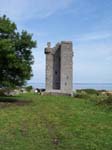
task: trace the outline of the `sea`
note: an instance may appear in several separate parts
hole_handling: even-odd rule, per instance
[[[82,89],[90,89],[103,90],[107,90],[112,91],[112,83],[73,83],[73,90]],[[28,83],[28,85],[30,85],[34,88],[45,88],[45,83]]]

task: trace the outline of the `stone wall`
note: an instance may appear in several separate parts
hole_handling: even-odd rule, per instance
[[[46,60],[46,92],[62,93],[71,94],[72,92],[72,82],[73,75],[72,77],[73,69],[73,64],[72,60],[73,55],[72,42],[67,41],[63,41],[60,43],[56,44],[56,46],[52,48],[51,47],[49,42],[47,48],[45,48]]]
[[[51,48],[47,48],[45,49],[46,57],[46,89],[47,91],[51,91],[53,88],[53,58],[52,49]]]
[[[61,91],[65,93],[70,93],[72,90],[72,82],[73,82],[72,80],[73,76],[72,78],[73,66],[72,68],[73,64],[72,60],[73,55],[72,46],[72,42],[61,42]]]
[[[61,70],[60,65],[61,67],[60,60],[60,47],[58,47],[55,52],[53,59],[53,89],[60,89],[60,68]]]

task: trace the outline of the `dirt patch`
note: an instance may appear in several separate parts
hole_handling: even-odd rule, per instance
[[[20,100],[14,99],[8,98],[10,99],[6,98],[0,98],[0,108],[4,108],[12,106],[23,106],[28,105],[33,101],[27,100]]]

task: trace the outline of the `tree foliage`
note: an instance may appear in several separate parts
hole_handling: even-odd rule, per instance
[[[0,17],[0,85],[9,87],[12,86],[19,86],[24,85],[27,80],[29,80],[32,75],[32,69],[31,65],[32,65],[34,61],[31,49],[36,47],[36,41],[32,40],[32,34],[30,34],[26,31],[24,30],[20,33],[21,32],[17,32],[17,27],[15,23],[11,22],[11,20],[4,15],[5,16]]]

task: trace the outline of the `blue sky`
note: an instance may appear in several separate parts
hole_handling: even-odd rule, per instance
[[[38,47],[35,49],[33,49],[33,54],[35,58],[35,62],[33,66],[33,70],[34,76],[30,82],[45,82],[45,60],[44,49],[46,46],[46,44],[49,40],[53,46],[58,42],[65,40],[69,40],[73,41],[74,57],[74,69],[73,74],[74,78],[74,82],[81,82],[85,83],[89,82],[95,83],[99,83],[104,82],[102,83],[112,82],[112,22],[112,0],[58,0],[60,1],[54,0],[0,0],[0,15],[6,14],[10,19],[16,23],[19,31],[25,28],[29,32],[34,34],[33,39],[37,40]]]

